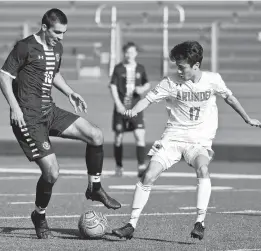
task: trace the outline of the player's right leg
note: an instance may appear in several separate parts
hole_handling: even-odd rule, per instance
[[[45,216],[45,210],[48,204],[51,197],[52,192],[52,188],[58,176],[59,168],[56,158],[54,154],[48,138],[47,128],[45,127],[44,123],[36,123],[20,128],[18,126],[12,125],[13,131],[22,149],[27,157],[31,161],[35,161],[39,166],[42,172],[42,174],[37,184],[36,190],[36,194],[35,209],[32,214],[31,217],[36,230],[37,237],[41,239],[51,238],[53,237],[49,229]],[[27,114],[28,113],[24,112],[24,116],[27,121]]]
[[[57,180],[59,175],[59,166],[55,155],[54,153],[39,159],[35,161],[41,169],[42,174],[37,184],[36,191],[35,210],[32,212],[31,217],[33,224],[34,224],[37,236],[40,239],[45,239],[53,237],[48,226],[47,221],[45,215],[46,215],[45,211],[48,205],[51,198],[53,186]]]
[[[115,170],[115,175],[119,177],[122,177],[123,173],[123,167],[122,163],[123,149],[122,145],[123,137],[123,132],[117,131],[115,131],[114,144],[114,157],[116,165]]]
[[[181,159],[181,153],[179,145],[175,143],[170,143],[168,139],[163,139],[154,143],[154,144],[147,155],[152,156],[148,166],[140,181],[136,184],[136,188],[134,193],[132,205],[132,210],[130,218],[129,223],[121,228],[115,229],[113,230],[113,234],[121,238],[124,237],[130,240],[133,236],[134,231],[141,213],[148,200],[150,193],[152,185],[163,171],[166,170],[176,163]]]
[[[139,217],[149,198],[151,188],[153,184],[159,176],[164,170],[165,168],[160,162],[151,160],[148,167],[145,172],[140,181],[136,184],[136,188],[134,193],[132,205],[132,210],[129,222],[128,224],[120,228],[114,229],[112,231],[113,234],[121,238],[131,239],[133,236],[134,231],[136,227]]]

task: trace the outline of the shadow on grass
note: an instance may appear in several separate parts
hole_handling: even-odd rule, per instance
[[[62,239],[79,240],[98,241],[119,242],[126,241],[125,237],[121,239],[112,234],[113,233],[106,232],[104,236],[100,238],[88,239],[83,239],[80,235],[78,229],[56,228],[50,228],[53,233],[55,237],[55,239]],[[28,239],[37,238],[35,233],[34,232],[34,228],[18,227],[0,227],[0,236],[8,237],[13,238],[21,238]],[[137,237],[133,237],[132,241],[133,240],[155,241],[157,242],[168,243],[184,245],[196,245],[196,242],[174,241],[167,240],[156,238]],[[28,233],[28,231],[33,232],[33,235],[32,233]]]
[[[10,236],[11,237],[27,238],[31,238],[33,237],[37,238],[35,232],[34,233],[35,229],[32,227],[33,228],[19,227],[0,227],[0,235],[4,235],[6,237]],[[62,235],[68,235],[66,236],[55,236],[56,238],[67,239],[82,239],[80,236],[78,229],[69,229],[55,228],[51,228],[51,230],[55,235],[55,232]],[[29,233],[26,232],[30,231],[34,232],[33,234]]]
[[[29,239],[33,238],[37,238],[35,233],[35,229],[32,227],[33,228],[23,227],[0,227],[0,238],[2,234],[2,236],[7,237],[14,238],[12,237]],[[78,229],[58,228],[51,228],[51,230],[55,237],[55,239],[63,239],[86,240],[80,236]],[[109,240],[110,236],[113,236],[111,233],[107,233],[101,238],[85,239],[87,240],[105,240],[103,241]],[[119,239],[116,239],[115,235],[116,242]]]
[[[167,243],[177,244],[184,245],[196,245],[196,242],[174,241],[167,240],[163,239],[155,238],[137,237],[133,237],[132,240],[138,240],[153,241]],[[130,241],[125,239],[127,238],[119,238],[114,235],[111,233],[106,233],[106,235],[102,238],[106,239],[106,241],[116,242],[123,241]]]

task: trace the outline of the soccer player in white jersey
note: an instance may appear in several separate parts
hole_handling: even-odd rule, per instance
[[[131,239],[140,215],[148,200],[152,186],[161,173],[180,161],[182,155],[186,162],[195,169],[198,184],[196,194],[197,202],[196,206],[197,210],[197,215],[194,227],[191,233],[191,237],[201,239],[203,238],[205,229],[204,222],[211,193],[211,184],[208,167],[213,155],[211,147],[218,125],[218,114],[216,102],[216,95],[221,96],[243,119],[248,125],[260,127],[260,122],[255,119],[251,119],[226,85],[218,73],[203,71],[200,68],[203,57],[203,48],[197,41],[187,41],[175,46],[170,53],[170,59],[177,64],[177,72],[172,78],[166,77],[140,101],[131,109],[124,112],[127,117],[133,117],[147,108],[150,104],[159,102],[165,100],[169,117],[166,126],[165,130],[160,140],[156,141],[147,155],[152,156],[146,171],[139,182],[136,185],[132,206],[132,210],[129,223],[122,227],[112,231],[117,237]]]

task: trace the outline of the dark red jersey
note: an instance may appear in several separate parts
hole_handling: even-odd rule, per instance
[[[147,74],[146,74],[144,66],[140,64],[132,65],[127,65],[129,64],[124,65],[123,63],[120,63],[115,66],[113,74],[111,80],[110,84],[116,85],[118,91],[119,97],[122,102],[127,109],[131,108],[139,101],[141,97],[135,91],[135,87],[138,86],[142,86],[147,83],[148,83]]]
[[[46,113],[52,105],[51,91],[55,75],[59,70],[61,62],[61,58],[63,51],[63,46],[58,42],[55,47],[49,49],[39,41],[37,36],[33,35],[17,42],[7,58],[1,70],[3,72],[7,74],[13,78],[13,90],[20,107],[28,108],[36,111]]]

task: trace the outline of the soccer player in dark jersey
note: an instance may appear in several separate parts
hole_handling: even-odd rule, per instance
[[[120,203],[108,196],[101,186],[100,179],[103,163],[103,134],[99,128],[76,114],[58,108],[54,103],[51,96],[52,85],[68,97],[76,112],[87,111],[87,106],[83,98],[69,87],[66,83],[59,70],[63,51],[61,42],[67,29],[67,17],[60,9],[51,9],[44,14],[40,31],[22,40],[17,42],[13,49],[7,58],[0,72],[0,83],[1,89],[6,99],[10,106],[10,118],[13,131],[19,143],[25,154],[30,161],[35,161],[40,168],[42,172],[36,188],[35,210],[31,213],[31,218],[35,227],[37,237],[41,239],[52,238],[53,236],[48,226],[45,216],[45,210],[48,205],[52,192],[52,188],[58,177],[59,173],[59,166],[49,138],[51,136],[81,140],[87,143],[85,159],[88,171],[88,186],[85,195],[87,199],[89,199],[102,202],[107,208],[117,209],[121,207]]]
[[[115,66],[110,85],[111,92],[114,103],[113,120],[112,128],[115,133],[114,148],[114,155],[116,166],[115,174],[118,176],[122,176],[123,170],[122,161],[123,149],[122,145],[123,137],[123,133],[133,131],[136,142],[136,152],[138,163],[138,176],[141,177],[145,169],[145,130],[143,113],[139,113],[137,117],[129,119],[126,119],[123,115],[126,109],[131,109],[140,99],[143,94],[150,88],[144,66],[136,62],[137,53],[137,46],[132,42],[128,42],[123,48],[124,57],[123,61]]]

